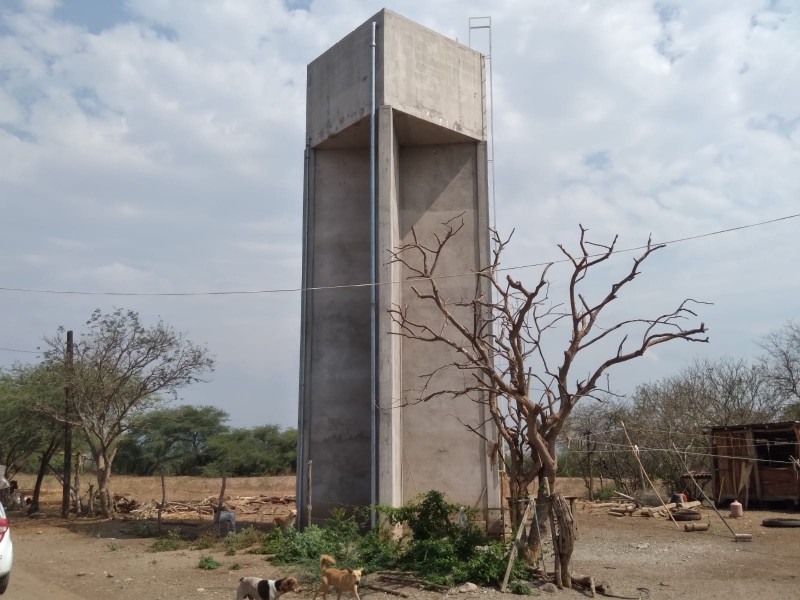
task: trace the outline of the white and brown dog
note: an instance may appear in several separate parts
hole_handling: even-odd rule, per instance
[[[328,555],[322,555],[320,559],[320,564],[322,571],[320,582],[320,586],[313,596],[315,600],[318,593],[322,592],[324,600],[327,600],[327,592],[330,587],[334,587],[338,590],[337,600],[340,600],[343,591],[351,591],[354,595],[356,600],[361,600],[358,591],[358,586],[361,581],[363,570],[350,568],[344,569],[326,568],[326,564],[335,564],[336,561]]]
[[[277,528],[286,529],[294,526],[296,520],[297,514],[297,509],[291,509],[288,515],[282,516],[274,516],[274,523]]]
[[[288,592],[293,592],[300,591],[299,581],[294,577],[287,577],[276,580],[263,579],[256,577],[241,577],[237,590],[236,600],[277,600],[282,595]]]

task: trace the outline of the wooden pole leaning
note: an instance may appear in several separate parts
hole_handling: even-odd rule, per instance
[[[675,520],[672,514],[666,505],[647,474],[639,457],[638,448],[632,443],[624,424],[621,420],[620,422],[622,429],[631,448],[635,458],[640,467],[642,473],[658,498],[670,518],[677,528],[680,530],[680,525]]]

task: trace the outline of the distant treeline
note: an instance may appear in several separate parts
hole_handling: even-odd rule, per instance
[[[207,407],[179,406],[181,407],[152,411],[142,418],[134,429],[122,437],[114,461],[115,474],[146,475],[159,474],[162,466],[166,475],[193,476],[219,476],[223,471],[230,476],[254,476],[294,474],[296,470],[296,449],[297,431],[293,428],[283,429],[276,425],[262,425],[249,428],[231,428],[225,425],[229,415],[219,408]]]

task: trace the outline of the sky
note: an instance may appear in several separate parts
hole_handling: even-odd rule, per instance
[[[1,0],[0,17],[0,367],[35,361],[44,336],[52,336],[60,325],[79,333],[93,310],[134,309],[148,325],[161,319],[216,355],[217,365],[205,382],[181,389],[179,403],[217,406],[229,412],[231,426],[297,425],[300,296],[298,292],[241,293],[299,288],[301,280],[302,200],[306,65],[384,7],[488,54],[490,34],[495,227],[504,235],[515,232],[503,265],[512,266],[557,260],[559,242],[575,248],[580,223],[601,243],[619,235],[618,248],[702,236],[667,246],[647,262],[615,314],[655,315],[672,309],[687,296],[712,303],[699,308],[699,317],[709,328],[710,344],[667,344],[613,373],[612,388],[629,395],[637,385],[670,376],[692,359],[756,358],[761,338],[799,315],[800,203],[800,3],[795,0],[720,0],[587,2],[567,0],[407,0],[394,6],[363,0]],[[491,17],[491,30],[469,29],[469,17]],[[538,281],[537,269],[519,269],[514,277]],[[562,283],[568,271],[554,267],[549,277]],[[622,255],[619,268],[628,269],[632,255]]]

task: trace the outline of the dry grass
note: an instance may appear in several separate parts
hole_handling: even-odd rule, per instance
[[[279,496],[295,495],[295,476],[227,478],[225,496],[239,497],[260,495]],[[168,497],[171,501],[195,501],[220,494],[222,478],[182,477],[166,477],[166,489]],[[161,498],[161,480],[159,476],[145,477],[114,475],[111,481],[112,493],[142,501]],[[41,499],[44,504],[61,501],[61,485],[54,476],[46,476],[43,482]],[[32,491],[36,479],[34,475],[18,474],[15,478],[24,494],[29,495]],[[89,483],[97,485],[93,475],[85,474],[82,480],[81,486],[84,493],[88,490]]]

